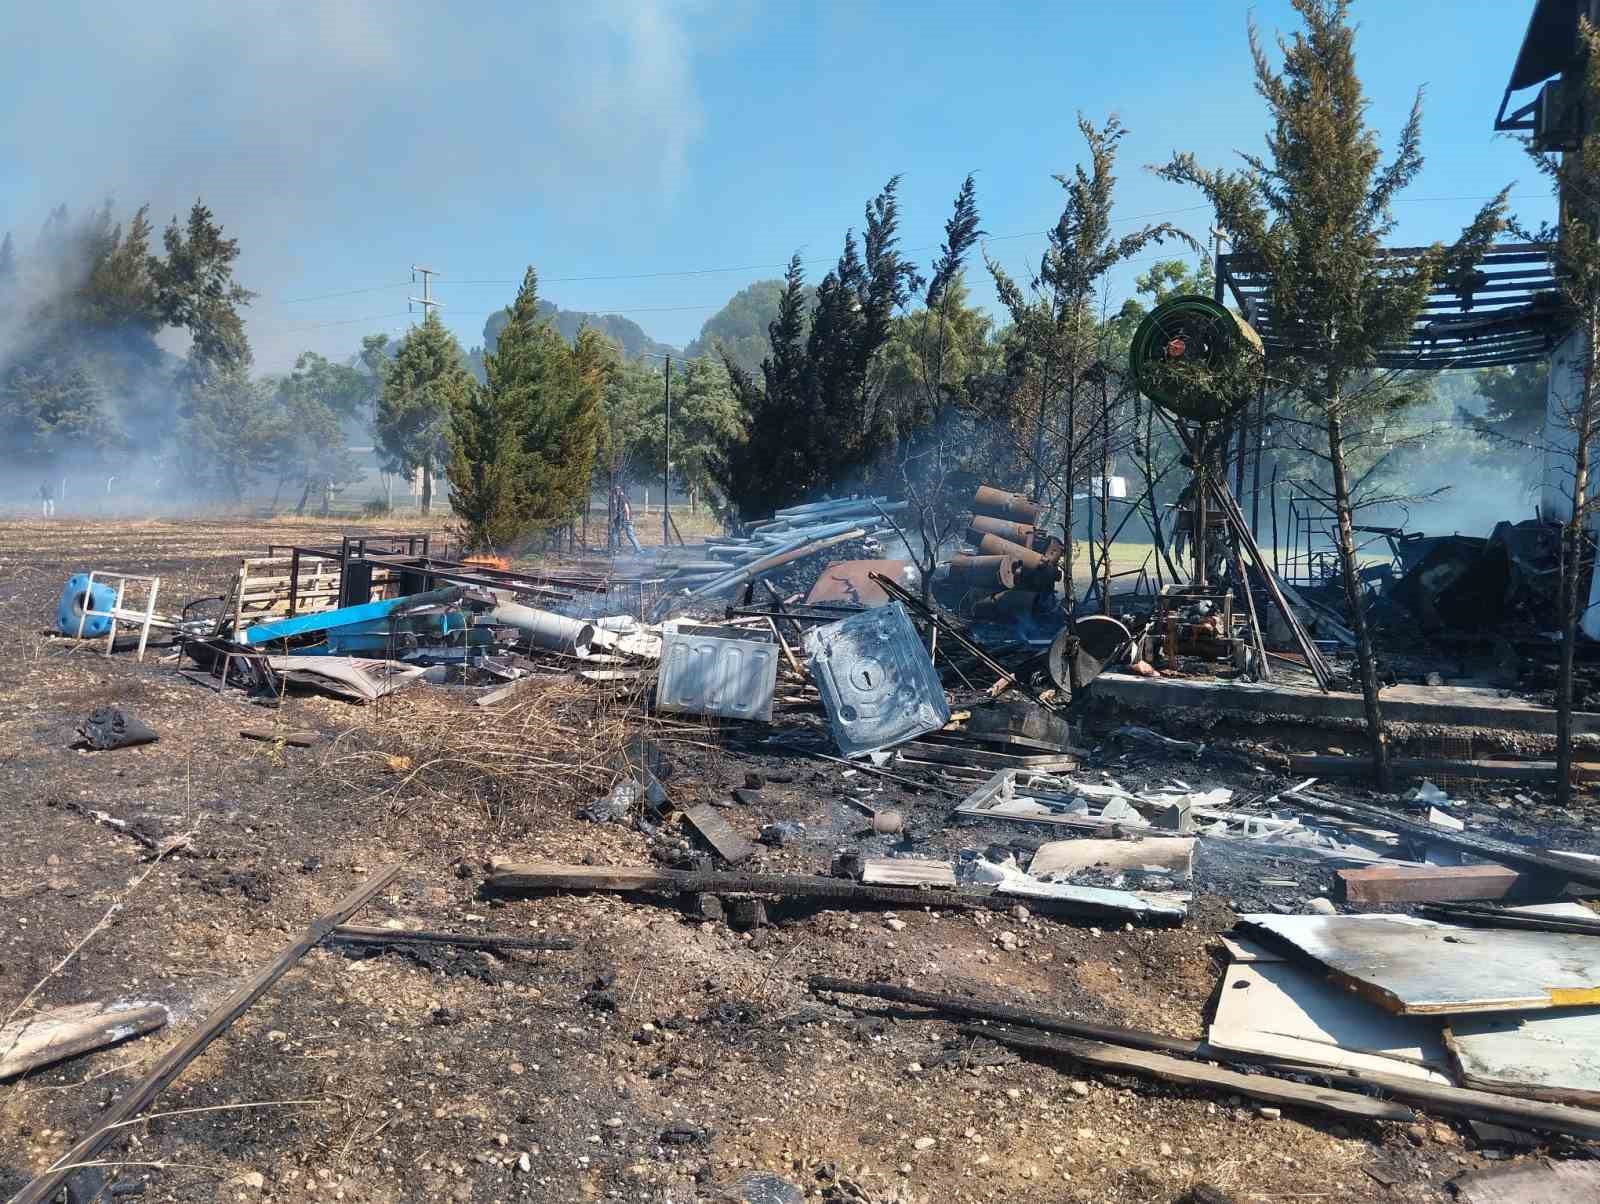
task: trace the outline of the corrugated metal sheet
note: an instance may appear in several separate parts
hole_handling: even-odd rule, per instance
[[[679,631],[667,631],[663,636],[656,698],[658,710],[751,720],[770,721],[777,674],[778,650],[775,644]]]
[[[902,603],[896,602],[808,631],[804,639],[812,674],[826,708],[837,747],[849,758],[906,741],[950,722],[949,708],[940,680]]]

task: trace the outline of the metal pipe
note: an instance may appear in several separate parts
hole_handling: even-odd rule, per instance
[[[1004,556],[1020,562],[1023,568],[1030,570],[1039,569],[1045,562],[1046,558],[1041,554],[1029,548],[994,534],[983,534],[978,543],[979,556]]]
[[[528,634],[536,645],[553,650],[574,653],[581,656],[587,655],[596,638],[596,629],[592,624],[555,613],[512,602],[502,602],[487,613],[491,622],[514,627]]]
[[[973,508],[976,513],[1029,525],[1036,525],[1044,508],[1041,504],[1021,494],[1004,491],[987,485],[977,487],[973,500]]]
[[[1018,559],[1001,554],[989,554],[977,556],[955,556],[948,562],[949,578],[954,581],[978,588],[994,590],[1009,590],[1015,586]]]
[[[968,538],[976,538],[986,534],[992,534],[1024,546],[1030,546],[1036,529],[1030,525],[1018,523],[979,514],[974,514],[970,521]]]

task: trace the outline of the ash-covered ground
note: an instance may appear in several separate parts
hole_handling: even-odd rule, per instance
[[[158,659],[104,658],[42,637],[66,577],[88,567],[160,574],[171,602],[223,592],[239,556],[330,533],[310,525],[64,521],[0,523],[0,842],[10,861],[0,916],[0,1013],[118,997],[161,1001],[173,1015],[164,1031],[0,1085],[0,1193],[11,1194],[89,1129],[103,1108],[318,914],[378,867],[402,864],[402,875],[356,921],[445,930],[570,936],[575,950],[543,953],[314,951],[236,1023],[111,1148],[107,1178],[149,1201],[687,1201],[724,1199],[746,1175],[777,1174],[814,1200],[1175,1202],[1205,1184],[1237,1200],[1446,1200],[1445,1179],[1498,1153],[1455,1124],[1359,1125],[1291,1110],[1272,1118],[1240,1098],[1102,1076],[965,1042],[948,1025],[807,992],[809,974],[847,976],[1028,1004],[1089,1019],[1197,1038],[1220,972],[1215,938],[1240,910],[1299,909],[1332,886],[1326,861],[1202,839],[1189,921],[1174,929],[1128,929],[1007,912],[853,911],[774,905],[770,925],[741,932],[668,901],[593,895],[492,901],[478,892],[487,856],[602,865],[655,864],[694,844],[675,822],[653,836],[630,823],[586,823],[576,813],[615,784],[617,749],[645,724],[641,698],[568,682],[530,691],[504,710],[471,708],[465,690],[416,687],[366,707],[294,693],[274,712],[181,678]],[[674,803],[727,802],[720,814],[752,840],[773,823],[794,827],[740,868],[822,873],[839,847],[953,856],[1050,838],[1033,826],[953,823],[949,811],[966,785],[925,778],[910,786],[777,747],[779,741],[827,751],[824,720],[815,710],[782,708],[771,729],[650,721]],[[1291,783],[1264,755],[1295,733],[1164,730],[1209,745],[1198,758],[1107,735],[1123,718],[1105,717],[1084,734],[1097,753],[1081,773],[1136,788],[1228,786],[1243,806]],[[1467,808],[1501,832],[1566,848],[1595,849],[1590,811],[1554,814],[1540,791],[1474,795]],[[93,754],[72,748],[76,724],[99,704],[122,705],[161,733],[155,745]],[[189,847],[163,857],[67,804],[125,819],[158,840],[186,833]],[[264,724],[323,733],[309,750],[240,740],[239,730]],[[903,812],[907,833],[877,837],[853,797]],[[1300,750],[1324,752],[1331,738],[1310,734]],[[766,783],[736,802],[752,772]]]

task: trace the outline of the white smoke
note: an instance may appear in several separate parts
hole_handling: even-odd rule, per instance
[[[24,249],[49,209],[62,200],[77,213],[111,195],[121,217],[148,200],[157,231],[200,195],[242,247],[237,278],[263,295],[248,317],[260,367],[279,370],[308,345],[347,349],[361,326],[308,336],[296,330],[298,313],[271,307],[314,261],[323,266],[361,248],[352,261],[367,273],[377,250],[395,280],[426,250],[439,225],[552,210],[579,226],[642,219],[677,188],[705,121],[694,83],[697,8],[660,0],[582,5],[444,4],[406,0],[224,5],[185,0],[159,6],[65,0],[30,10],[25,30],[0,41],[0,229],[10,224]],[[381,209],[390,228],[412,226],[415,235],[374,248],[370,218]]]

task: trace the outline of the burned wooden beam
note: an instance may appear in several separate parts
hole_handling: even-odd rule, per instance
[[[927,1008],[947,1016],[1012,1025],[1187,1057],[1200,1057],[1205,1047],[1199,1041],[1079,1021],[1067,1016],[1009,1004],[995,1003],[880,983],[818,975],[813,975],[807,980],[810,991],[860,996]]]
[[[1308,1108],[1367,1120],[1410,1121],[1416,1118],[1411,1107],[1365,1095],[1310,1085],[1265,1075],[1243,1073],[1136,1048],[1078,1038],[1055,1036],[1018,1028],[963,1025],[958,1029],[963,1035],[991,1040],[1011,1048],[1062,1057],[1095,1069],[1232,1093],[1276,1104]]]
[[[1592,886],[1600,886],[1600,862],[1555,851],[1533,849],[1490,837],[1455,831],[1435,825],[1415,822],[1386,809],[1358,804],[1336,802],[1298,790],[1283,791],[1281,796],[1311,809],[1369,826],[1385,828],[1422,842],[1452,848],[1530,872],[1583,883]]]
[[[331,944],[381,946],[397,944],[432,944],[493,951],[514,949],[548,951],[571,950],[576,943],[568,938],[523,936],[499,934],[463,934],[426,930],[403,930],[351,925],[340,925],[332,930],[326,940]]]
[[[8,1204],[44,1204],[56,1194],[79,1166],[92,1160],[121,1133],[123,1124],[144,1110],[176,1077],[263,994],[334,929],[371,900],[398,876],[402,867],[397,865],[382,869],[337,902],[332,910],[316,919],[299,938],[220,1003],[195,1032],[166,1052],[142,1079],[122,1094],[101,1116],[94,1129],[58,1158],[52,1167],[23,1187]]]
[[[1556,777],[1556,763],[1552,761],[1476,760],[1397,757],[1390,760],[1391,769],[1397,777],[1422,778],[1450,777],[1474,780],[1492,780],[1537,783],[1553,782]],[[1344,755],[1309,755],[1291,754],[1286,757],[1288,768],[1297,775],[1313,775],[1319,777],[1370,777],[1374,771],[1370,758]]]
[[[859,995],[923,1007],[946,1016],[986,1021],[998,1026],[963,1029],[967,1033],[1017,1047],[1076,1056],[1064,1047],[1051,1048],[1051,1042],[1100,1044],[1115,1050],[1121,1066],[1107,1063],[1104,1068],[1138,1072],[1126,1057],[1137,1050],[1148,1056],[1163,1054],[1239,1067],[1268,1069],[1280,1074],[1314,1075],[1348,1087],[1379,1089],[1394,1098],[1439,1114],[1487,1122],[1520,1129],[1560,1133],[1591,1140],[1600,1138],[1600,1111],[1377,1073],[1273,1059],[1265,1056],[1221,1049],[1203,1042],[1114,1026],[1096,1025],[1053,1013],[870,982],[814,975],[809,981],[810,990]],[[1258,1075],[1249,1075],[1251,1083],[1279,1081]],[[1016,1036],[1008,1042],[1000,1034],[1008,1031]]]
[[[1037,913],[1076,918],[1167,924],[1181,922],[1181,912],[1153,908],[1135,896],[1128,907],[1099,901],[966,890],[931,890],[870,885],[822,876],[664,870],[647,867],[594,867],[539,863],[519,864],[493,859],[483,888],[487,894],[512,895],[568,891],[638,892],[656,894],[759,894],[846,908],[884,906],[962,910],[1011,910],[1021,902]]]
[[[26,1017],[0,1027],[0,1080],[5,1080],[38,1068],[154,1031],[168,1022],[167,1010],[159,1005],[112,1007],[97,1003],[70,1006]]]
[[[1441,866],[1423,865],[1377,865],[1353,869],[1339,869],[1336,874],[1344,901],[1354,905],[1376,905],[1508,898],[1558,894],[1556,890],[1540,889],[1540,883],[1549,879],[1500,865]]]

